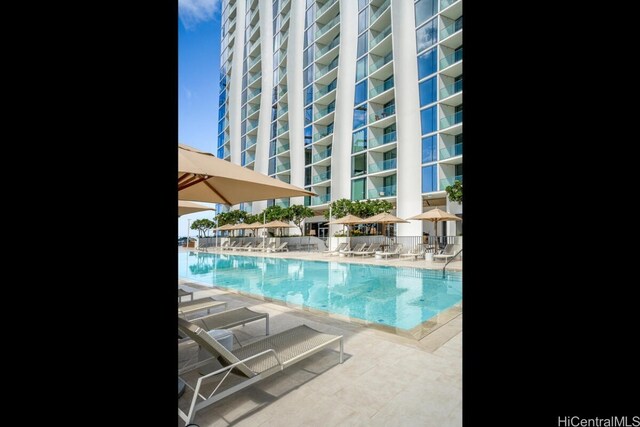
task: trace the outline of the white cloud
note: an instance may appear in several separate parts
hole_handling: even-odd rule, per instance
[[[179,15],[183,24],[187,30],[195,28],[199,23],[208,21],[213,18],[215,13],[220,7],[221,0],[179,0]]]

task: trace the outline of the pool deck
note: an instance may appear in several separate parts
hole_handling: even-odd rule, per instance
[[[462,425],[462,312],[457,312],[421,339],[401,336],[337,318],[208,286],[193,280],[180,280],[178,285],[187,291],[194,291],[194,299],[210,295],[228,303],[228,309],[245,306],[257,311],[270,313],[271,334],[304,324],[323,332],[344,335],[345,360],[343,364],[338,364],[338,353],[333,349],[324,350],[199,412],[193,422],[200,426],[352,426],[427,426],[450,427]],[[310,252],[269,253],[236,253],[240,255],[367,263],[379,265],[406,266],[424,268],[431,264],[425,261],[383,260],[338,257]],[[264,321],[231,329],[240,342],[244,344],[264,337]],[[448,269],[461,269],[461,261],[449,263]],[[178,401],[182,408],[186,403],[184,398]],[[444,263],[435,263],[441,269]],[[185,426],[180,419],[177,425]]]

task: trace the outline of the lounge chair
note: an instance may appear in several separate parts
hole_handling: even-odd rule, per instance
[[[353,250],[344,250],[340,251],[340,254],[351,255],[357,252],[359,252],[363,251],[366,246],[366,242],[364,243],[358,244],[355,246]]]
[[[227,329],[256,321],[262,320],[266,320],[266,335],[269,335],[269,313],[259,313],[251,310],[245,307],[235,309],[229,310],[189,320],[190,322],[207,331],[215,329]],[[181,338],[185,338],[186,334],[180,332],[180,329],[178,334]]]
[[[442,259],[446,261],[450,258],[453,258],[458,252],[461,248],[460,245],[454,244],[447,244],[444,249],[440,254],[434,254],[433,256],[434,262],[437,258],[438,260]]]
[[[223,250],[227,248],[228,248],[230,242],[228,240],[224,242],[219,248],[219,249]]]
[[[348,243],[341,243],[333,250],[326,250],[322,252],[329,255],[333,255],[340,254],[338,253],[342,250],[344,250],[348,247]]]
[[[227,303],[223,301],[217,301],[210,297],[203,298],[190,301],[178,303],[178,314],[184,316],[199,311],[207,309],[207,314],[209,314],[211,308],[222,307],[226,307]]]
[[[360,251],[351,253],[353,255],[370,256],[374,255],[376,251],[380,248],[381,244],[379,243],[371,243],[369,247],[367,249]]]
[[[253,243],[254,242],[250,242],[242,246],[236,247],[232,250],[237,251],[245,251],[243,250],[249,251]]]
[[[269,252],[269,251],[274,249],[276,244],[275,242],[271,242],[261,251],[265,252]]]
[[[391,245],[388,251],[380,252],[375,253],[376,257],[380,256],[385,258],[386,259],[391,256],[399,256],[403,246],[402,244],[398,244],[394,245]]]
[[[289,251],[287,247],[288,243],[289,242],[285,242],[276,248],[273,248],[266,251],[268,252],[274,252]]]
[[[233,240],[229,245],[225,247],[226,246],[221,247],[221,249],[226,250],[233,250],[236,246],[238,243],[238,241],[237,240]]]
[[[261,251],[265,249],[265,242],[263,241],[256,245],[256,246],[248,248],[248,251]]]
[[[260,381],[338,342],[340,347],[339,362],[343,364],[343,336],[322,333],[304,325],[296,327],[251,343],[233,351],[229,351],[203,329],[192,323],[178,317],[178,328],[197,343],[201,349],[207,351],[224,366],[220,369],[204,375],[198,374],[198,368],[211,363],[212,358],[194,363],[188,362],[178,370],[178,376],[192,391],[187,413],[178,408],[178,416],[188,424],[192,423],[198,411],[236,392]],[[186,374],[194,374],[198,376],[194,384],[190,384]],[[225,380],[233,373],[232,381],[225,384]],[[218,380],[216,384],[209,384],[214,378]]]
[[[182,298],[182,297],[189,296],[190,296],[190,300],[193,301],[193,292],[188,292],[180,288],[178,288],[178,302],[181,302]]]
[[[420,245],[422,246],[417,246],[413,248],[408,252],[403,254],[400,254],[400,257],[409,257],[414,259],[412,260],[416,260],[420,258],[424,258],[424,254],[427,250],[427,246],[425,245]]]

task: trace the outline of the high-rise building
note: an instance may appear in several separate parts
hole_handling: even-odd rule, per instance
[[[281,199],[243,204],[240,208],[257,213],[269,205],[305,204],[321,214],[331,201],[343,198],[354,200],[382,198],[394,203],[396,215],[404,218],[421,213],[429,206],[438,206],[460,214],[462,206],[448,202],[444,189],[456,180],[462,181],[462,0],[223,0],[219,113],[217,153],[219,157],[315,192],[317,197]],[[398,225],[398,235],[419,235],[432,224],[411,223]],[[439,233],[454,234],[461,223],[448,222]]]

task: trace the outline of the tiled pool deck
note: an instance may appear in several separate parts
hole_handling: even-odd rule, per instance
[[[228,309],[245,306],[257,311],[269,313],[272,334],[303,324],[324,332],[344,335],[345,361],[339,365],[337,351],[329,349],[324,350],[199,412],[193,422],[201,427],[216,426],[427,426],[450,427],[462,425],[462,312],[456,312],[421,339],[401,336],[332,317],[298,309],[281,304],[209,287],[191,280],[179,280],[179,287],[194,292],[194,299],[210,295],[228,303]],[[249,256],[267,256],[418,267],[431,267],[427,261],[387,260],[343,258],[310,252],[291,252],[270,254],[240,253]],[[242,344],[264,337],[264,321],[231,329]],[[449,263],[448,269],[461,269],[461,261]],[[182,408],[186,403],[182,398],[179,403]],[[434,263],[441,269],[444,263]],[[185,426],[180,419],[177,425]]]

